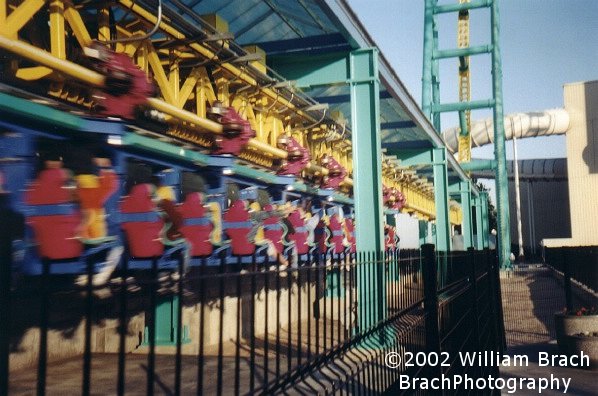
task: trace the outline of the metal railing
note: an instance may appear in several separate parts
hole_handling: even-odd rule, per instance
[[[545,248],[545,262],[554,269],[562,273],[566,281],[572,279],[590,289],[595,293],[598,293],[598,246],[580,246],[578,247]],[[568,304],[572,301],[569,297]]]
[[[42,276],[17,279],[3,265],[2,279],[9,293],[2,293],[0,308],[3,315],[0,355],[0,394],[122,394],[133,392],[145,394],[269,394],[289,392],[373,394],[396,391],[398,375],[433,376],[468,372],[470,376],[488,376],[494,368],[462,368],[455,358],[447,369],[429,365],[389,367],[387,353],[447,352],[501,350],[504,344],[497,263],[493,251],[471,251],[450,255],[434,252],[432,245],[425,245],[420,252],[348,254],[314,257],[294,267],[282,268],[268,264],[227,265],[223,256],[221,265],[184,268],[181,262],[177,271],[159,271],[156,264],[148,271],[130,271],[124,265],[106,285],[93,286],[92,262],[85,280],[50,274],[51,262],[45,262]],[[422,393],[413,389],[396,392],[402,394]]]

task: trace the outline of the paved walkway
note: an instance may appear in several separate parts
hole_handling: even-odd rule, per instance
[[[567,394],[579,396],[598,396],[598,371],[592,371],[567,367],[540,367],[538,363],[539,352],[547,352],[552,355],[558,353],[555,337],[553,316],[555,312],[561,311],[565,303],[564,290],[552,275],[548,268],[534,268],[517,270],[507,276],[501,276],[501,284],[506,335],[509,355],[527,355],[529,359],[529,367],[501,367],[502,378],[551,378],[551,375],[558,378],[571,378]],[[564,391],[561,379],[561,390],[544,390],[540,395],[563,395]],[[538,390],[518,389],[515,395],[539,395]],[[573,305],[578,305],[579,301],[575,301]],[[508,394],[505,389],[502,394]]]

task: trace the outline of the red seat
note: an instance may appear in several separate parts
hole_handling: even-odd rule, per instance
[[[294,211],[289,214],[288,219],[291,225],[293,226],[294,232],[287,235],[288,240],[294,242],[297,250],[297,254],[301,255],[309,253],[308,237],[309,233],[305,225],[305,221],[302,217],[299,209],[295,209]]]
[[[210,240],[210,237],[214,227],[210,220],[206,215],[202,200],[201,194],[196,192],[187,195],[184,202],[178,208],[183,220],[183,224],[181,231],[185,238],[191,245],[190,255],[193,257],[208,256],[212,254],[213,250],[213,246]]]
[[[155,204],[152,199],[152,186],[149,184],[140,184],[133,187],[129,195],[124,198],[120,205],[121,219],[121,226],[125,233],[128,243],[130,255],[137,258],[148,258],[162,256],[164,250],[164,246],[161,239],[161,231],[164,226],[164,222],[158,212]]]
[[[76,237],[78,228],[81,223],[81,217],[71,198],[71,192],[64,186],[68,179],[67,170],[58,168],[44,170],[26,193],[25,200],[30,207],[27,222],[32,227],[37,244],[40,257],[55,260],[60,260],[76,258],[82,254],[83,246]]]
[[[395,237],[396,232],[395,228],[391,226],[387,226],[387,232],[385,238],[385,246],[386,250],[391,250],[396,248],[396,235]]]
[[[315,240],[317,244],[320,253],[323,254],[329,253],[330,245],[330,240],[331,234],[329,226],[325,222],[323,217],[319,222],[315,230]]]
[[[247,208],[246,202],[242,200],[235,200],[223,216],[224,224],[222,225],[227,236],[231,241],[232,255],[244,256],[253,255],[255,251],[255,246],[248,238],[250,232],[252,228],[252,224],[250,218],[250,214]]]
[[[264,234],[265,238],[271,241],[276,249],[278,253],[283,253],[284,246],[283,245],[284,231],[279,217],[272,215],[267,218],[263,221],[264,227]],[[273,206],[269,204],[264,207],[264,209],[266,212],[275,210]]]

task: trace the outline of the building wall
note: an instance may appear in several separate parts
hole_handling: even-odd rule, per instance
[[[567,136],[567,154],[569,166],[569,192],[571,200],[572,235],[573,245],[598,245],[598,233],[596,229],[598,222],[598,81],[582,83],[567,84],[564,91],[565,107],[570,114],[571,126]]]
[[[544,238],[571,238],[571,228],[569,212],[569,199],[568,182],[564,180],[548,180],[520,180],[520,197],[522,217],[522,228],[524,252],[526,257],[541,255],[540,243]],[[514,180],[509,182],[510,218],[511,239],[514,245],[518,244],[517,223]]]
[[[546,246],[598,246],[598,235],[596,231],[598,224],[598,81],[585,82],[566,84],[564,88],[564,98],[565,108],[570,116],[570,128],[566,135],[567,147],[568,172],[572,235],[570,239],[550,240],[545,241]]]

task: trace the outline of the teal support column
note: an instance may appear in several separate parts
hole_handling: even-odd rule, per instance
[[[352,51],[349,56],[352,140],[354,193],[357,246],[358,252],[373,252],[376,259],[358,266],[358,325],[360,331],[370,328],[386,317],[386,282],[381,254],[384,249],[382,186],[382,166],[381,159],[382,155],[380,135],[380,111],[379,94],[380,86],[378,68],[378,50],[374,48]],[[382,345],[385,340],[378,340]]]
[[[471,186],[470,181],[460,181],[459,184],[460,196],[462,211],[462,232],[464,244],[464,248],[467,249],[474,246],[473,235],[473,224],[472,211]]]
[[[434,38],[434,15],[433,10],[437,0],[425,0],[424,30],[423,61],[422,88],[422,109],[425,115],[432,121],[432,114],[431,110],[432,106],[432,66],[434,47],[433,36]]]
[[[481,214],[482,220],[481,218],[482,246],[484,249],[489,248],[489,236],[490,232],[489,225],[489,218],[488,197],[488,193],[484,191],[480,192]]]
[[[512,269],[512,264],[509,259],[511,251],[510,225],[507,166],[506,157],[502,87],[502,71],[499,40],[500,31],[499,22],[499,17],[498,0],[492,2],[491,9],[492,41],[493,45],[492,56],[493,92],[495,103],[493,115],[494,121],[494,135],[495,157],[497,161],[496,177],[497,205],[497,211],[498,215],[497,220],[497,249],[499,261],[502,269]]]
[[[432,100],[433,104],[432,109],[432,122],[437,132],[440,133],[441,129],[441,122],[440,113],[433,110],[436,105],[440,104],[440,82],[439,59],[432,59]],[[438,18],[435,14],[433,17],[433,53],[439,50],[438,45]]]
[[[378,72],[378,49],[367,49],[350,52],[350,82],[352,142],[355,218],[357,227],[357,250],[364,252],[383,252],[383,216],[381,160],[382,155],[380,135],[380,111],[379,94],[380,86]]]
[[[434,189],[436,213],[436,251],[450,251],[451,247],[450,242],[450,232],[448,192],[448,181],[447,158],[447,152],[445,147],[440,148],[433,148],[432,150]]]
[[[482,196],[480,192],[480,195],[474,199],[476,211],[476,220],[475,218],[476,226],[476,249],[479,250],[483,249],[483,239],[482,224],[483,220],[482,213]]]
[[[382,255],[384,248],[382,185],[382,152],[380,136],[380,86],[378,64],[378,50],[374,48],[365,48],[346,53],[338,53],[309,56],[297,56],[291,55],[272,59],[271,62],[280,73],[290,80],[295,80],[298,87],[309,89],[315,87],[348,85],[350,90],[353,172],[353,187],[357,250],[364,264],[358,266],[357,277],[358,311],[357,325],[359,332],[370,328],[386,316],[385,285]],[[368,252],[369,259],[365,260]]]
[[[420,220],[418,221],[419,231],[419,246],[420,246],[427,243],[428,232],[429,226],[428,222],[424,220]]]

